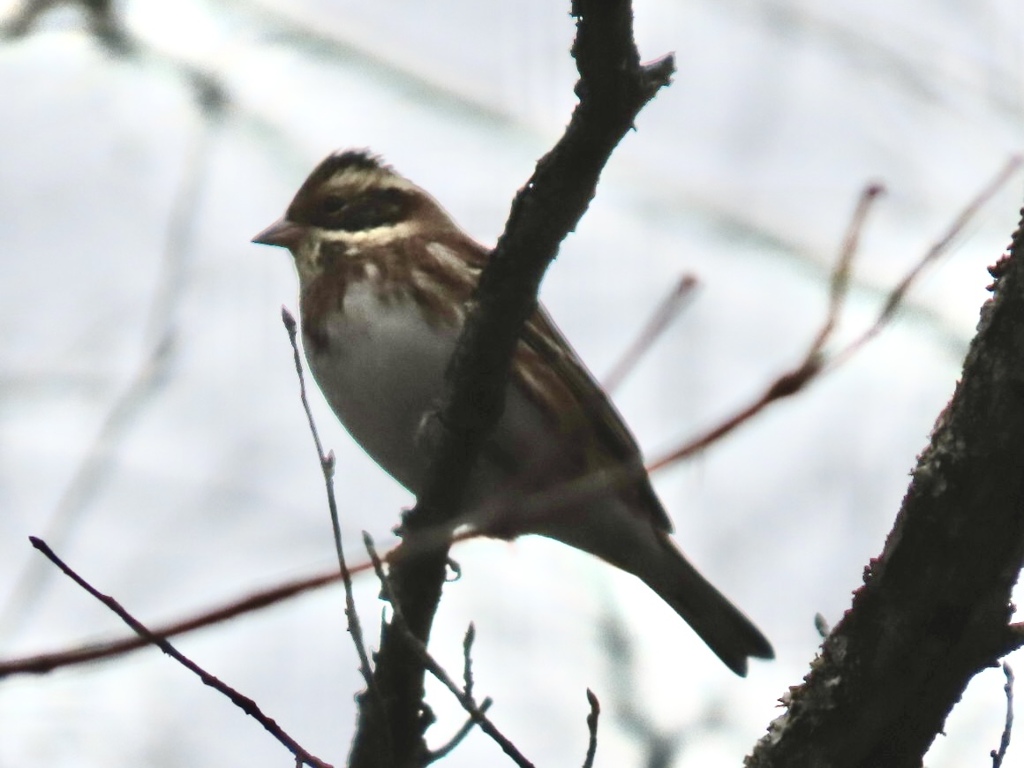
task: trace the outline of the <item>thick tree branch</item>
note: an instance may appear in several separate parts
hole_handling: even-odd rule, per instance
[[[575,89],[580,101],[561,140],[539,163],[532,178],[517,194],[505,229],[482,276],[471,312],[450,368],[448,394],[439,419],[444,427],[427,488],[402,524],[406,540],[453,517],[482,442],[500,417],[510,360],[523,325],[536,306],[539,283],[565,235],[574,229],[595,193],[598,178],[613,149],[632,126],[638,112],[670,79],[675,64],[670,56],[649,65],[641,65],[632,35],[632,9],[626,0],[576,0],[571,11],[578,21],[573,53],[581,76]],[[387,705],[384,713],[371,697],[361,695],[359,719],[349,764],[361,767],[383,765],[380,744],[391,742],[398,767],[421,764],[427,753],[423,735],[428,723],[423,710],[423,665],[393,625],[384,628],[374,677]],[[396,559],[391,569],[392,585],[410,631],[426,644],[445,575],[448,549],[446,545]]]
[[[928,448],[922,453],[905,500],[881,555],[870,564],[850,610],[830,634],[803,685],[791,692],[788,713],[777,720],[746,764],[750,766],[917,766],[971,678],[1019,643],[1019,636],[1009,624],[1012,608],[1009,597],[1024,560],[1024,229],[1017,229],[1008,255],[990,270],[996,279],[951,402],[939,417]]]

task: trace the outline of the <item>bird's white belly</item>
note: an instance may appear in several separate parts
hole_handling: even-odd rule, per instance
[[[344,313],[338,313],[327,323],[327,346],[322,352],[307,346],[307,358],[314,376],[330,405],[351,435],[378,464],[414,494],[421,491],[429,467],[431,444],[420,435],[424,416],[438,409],[444,393],[444,375],[457,341],[458,328],[425,323],[418,306],[411,302],[383,302],[367,285],[351,286],[345,298]],[[515,384],[508,385],[503,416],[485,445],[468,485],[463,502],[476,527],[502,537],[513,537],[522,531],[500,511],[523,496],[565,479],[565,457],[575,449],[551,428],[551,422]]]
[[[345,298],[343,313],[335,313],[326,324],[327,348],[320,352],[307,345],[307,359],[314,377],[335,413],[355,439],[383,468],[414,493],[418,491],[429,459],[424,449],[417,446],[417,434],[424,415],[438,406],[443,393],[444,374],[456,342],[457,330],[432,326],[424,321],[419,307],[411,300],[383,301],[369,285],[361,283],[350,286]]]

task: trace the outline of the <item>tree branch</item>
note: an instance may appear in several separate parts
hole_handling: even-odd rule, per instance
[[[449,370],[448,394],[441,412],[442,436],[433,460],[430,479],[415,508],[402,522],[405,541],[415,540],[416,534],[453,518],[481,444],[500,417],[510,360],[524,323],[536,306],[539,283],[565,235],[574,229],[594,195],[598,178],[612,151],[630,128],[641,108],[668,82],[675,67],[671,55],[649,65],[641,65],[633,38],[631,5],[624,0],[575,0],[571,11],[577,19],[577,35],[572,52],[581,76],[575,89],[580,101],[561,140],[538,164],[533,176],[514,198],[506,227],[481,277],[474,303]],[[359,718],[349,764],[361,767],[384,765],[376,746],[382,742],[382,731],[390,731],[397,766],[417,766],[427,753],[423,735],[428,723],[423,717],[423,666],[391,622],[383,631],[374,678],[387,704],[387,713],[365,694],[359,698]],[[394,560],[390,574],[396,597],[411,632],[426,644],[445,575],[448,548],[446,544]]]
[[[304,748],[271,718],[265,714],[253,699],[245,696],[210,673],[179,651],[164,638],[156,635],[132,615],[112,597],[100,592],[57,556],[43,540],[30,535],[32,545],[74,582],[112,611],[134,631],[148,642],[157,646],[162,651],[194,674],[206,685],[221,693],[244,712],[259,723],[294,756],[296,766],[308,765],[314,768],[332,768],[332,766],[313,755]]]
[[[909,489],[881,555],[870,563],[850,610],[830,634],[803,685],[791,692],[788,713],[776,721],[748,761],[747,766],[917,766],[971,678],[1019,643],[1019,635],[1009,625],[1011,591],[1024,561],[1024,229],[1017,229],[1008,255],[989,270],[996,279],[951,402],[939,417],[928,447],[921,455]]]

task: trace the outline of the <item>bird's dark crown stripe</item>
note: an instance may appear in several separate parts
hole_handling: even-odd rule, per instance
[[[349,150],[333,153],[323,160],[310,174],[301,186],[293,199],[293,205],[298,201],[308,198],[326,182],[339,172],[350,169],[367,171],[380,170],[391,170],[380,157],[367,150]]]
[[[379,156],[365,149],[359,149],[333,153],[323,160],[312,172],[303,186],[307,187],[318,186],[339,172],[347,169],[364,170],[390,169]]]

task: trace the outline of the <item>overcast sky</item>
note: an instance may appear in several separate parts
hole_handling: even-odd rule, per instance
[[[41,563],[25,537],[40,534],[96,585],[150,622],[172,619],[280,581],[331,567],[333,550],[319,469],[300,407],[280,306],[296,307],[296,280],[287,254],[248,241],[279,215],[313,164],[339,146],[370,147],[438,198],[473,236],[490,245],[501,231],[512,195],[562,130],[575,101],[568,2],[392,1],[150,0],[115,4],[132,45],[117,55],[96,44],[76,10],[56,9],[24,39],[0,42],[0,329],[0,651],[6,658],[124,634],[115,617]],[[1014,152],[1024,151],[1024,7],[1016,0],[830,3],[650,0],[636,4],[637,38],[645,60],[675,51],[679,71],[616,151],[589,212],[549,272],[541,297],[595,374],[607,373],[672,283],[688,272],[701,281],[698,295],[614,396],[650,459],[735,411],[802,355],[824,316],[828,272],[860,190],[876,180],[889,190],[869,221],[837,347],[871,322],[885,294]],[[466,624],[475,621],[477,683],[499,725],[538,765],[579,765],[586,750],[587,686],[604,702],[598,766],[641,765],[647,745],[624,716],[632,706],[674,748],[671,766],[736,765],[779,711],[776,700],[803,677],[818,644],[813,615],[837,622],[891,526],[915,459],[956,382],[989,277],[1017,222],[1024,184],[1020,173],[983,208],[949,254],[918,283],[892,328],[804,395],[774,408],[698,460],[660,472],[654,481],[689,556],[771,637],[779,658],[735,679],[658,599],[632,578],[548,541],[470,542],[453,550],[464,575],[447,588],[431,647],[457,673]],[[0,766],[284,766],[289,756],[251,721],[159,653],[147,651],[117,662],[0,682]],[[337,590],[327,590],[180,641],[182,649],[259,703],[311,751],[336,764],[344,762],[360,683]],[[338,455],[338,490],[351,557],[364,528],[386,545],[401,508],[413,500],[356,447],[316,394],[314,407],[325,443]],[[1002,675],[995,669],[976,678],[927,762],[934,768],[984,763],[1003,726]],[[464,720],[450,696],[435,689],[431,744],[441,744]],[[497,747],[476,732],[447,761],[450,766],[501,764]],[[357,596],[372,640],[380,611],[374,582],[361,580]],[[635,652],[632,665],[608,657],[613,624]]]

